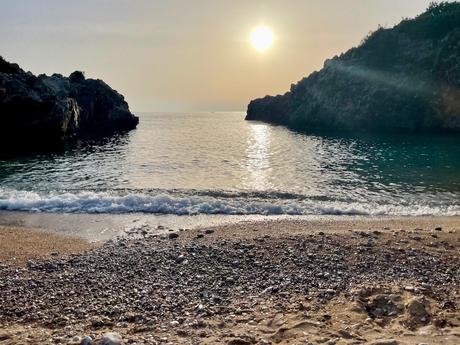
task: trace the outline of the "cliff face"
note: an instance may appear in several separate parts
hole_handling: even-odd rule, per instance
[[[360,46],[325,62],[323,69],[298,82],[286,94],[273,97],[269,96],[252,101],[248,107],[246,119],[267,121],[305,130],[377,130],[400,131],[460,131],[460,2],[433,5],[423,14],[411,20],[405,20],[393,28],[389,29],[380,28],[364,40]]]
[[[127,104],[121,95],[100,80],[86,79],[82,72],[74,72],[68,78],[57,74],[50,76],[41,75],[37,77],[31,73],[23,71],[17,64],[8,63],[0,56],[0,154],[6,155],[24,151],[32,151],[45,148],[54,148],[58,147],[68,140],[83,134],[134,129],[138,123],[138,118],[131,113]]]

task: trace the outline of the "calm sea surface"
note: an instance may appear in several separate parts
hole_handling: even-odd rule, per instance
[[[82,142],[64,153],[51,154],[0,162],[0,210],[85,213],[127,213],[138,212],[158,214],[193,215],[197,214],[326,215],[460,215],[460,136],[453,136],[319,137],[294,132],[287,129],[262,123],[245,122],[243,113],[157,113],[153,114],[140,114],[140,124],[137,130],[105,139]]]

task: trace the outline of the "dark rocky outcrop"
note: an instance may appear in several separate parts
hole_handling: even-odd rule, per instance
[[[138,118],[129,111],[128,105],[122,96],[101,80],[85,79],[83,72],[74,72],[68,78],[58,74],[50,76],[43,75],[35,76],[31,73],[23,71],[17,64],[9,63],[0,57],[0,155],[14,155],[18,153],[58,148],[71,139],[84,135],[134,129],[138,123]]]
[[[286,94],[273,97],[269,96],[252,101],[247,110],[247,120],[260,120],[285,125],[297,129],[311,131],[346,130],[413,131],[449,131],[460,132],[460,2],[431,4],[426,12],[413,19],[404,20],[396,26],[390,29],[380,28],[365,39],[360,46],[325,62],[323,69],[298,82]]]

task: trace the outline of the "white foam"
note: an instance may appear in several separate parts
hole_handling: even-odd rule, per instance
[[[365,215],[380,216],[384,215],[403,216],[440,215],[449,216],[460,215],[460,205],[437,205],[415,204],[404,205],[364,203],[354,202],[349,203],[336,201],[263,199],[257,198],[223,198],[199,195],[174,195],[163,192],[153,194],[138,192],[127,192],[123,194],[116,192],[96,192],[92,191],[72,192],[40,192],[9,190],[0,188],[0,210],[39,212],[68,213],[132,213],[136,212],[158,214],[190,215],[205,214],[252,215]]]

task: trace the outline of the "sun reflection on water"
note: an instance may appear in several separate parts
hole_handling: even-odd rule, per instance
[[[271,170],[270,157],[271,147],[271,130],[270,126],[263,124],[252,124],[250,127],[250,135],[248,136],[246,154],[246,163],[245,165],[249,174],[243,183],[244,187],[257,190],[268,190],[274,188],[268,178]]]

